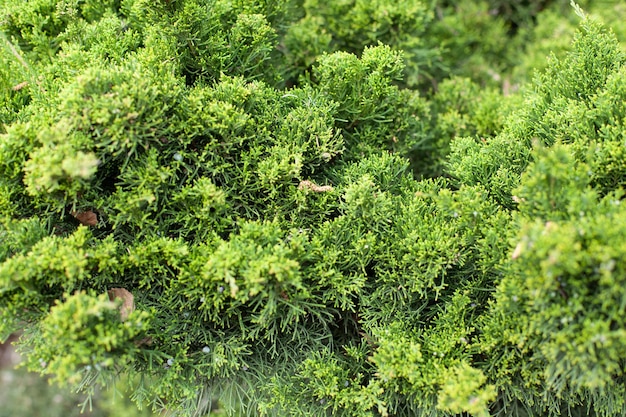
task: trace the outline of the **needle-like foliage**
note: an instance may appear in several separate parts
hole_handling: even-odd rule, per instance
[[[21,346],[29,367],[90,393],[97,384],[113,384],[122,377],[133,401],[184,416],[202,415],[216,399],[231,415],[356,416],[533,416],[592,413],[605,417],[625,415],[626,214],[622,203],[625,180],[626,56],[611,31],[574,6],[580,23],[568,53],[555,56],[519,95],[514,60],[546,2],[480,2],[376,1],[33,0],[21,2],[1,1],[0,121],[0,337],[22,328]]]

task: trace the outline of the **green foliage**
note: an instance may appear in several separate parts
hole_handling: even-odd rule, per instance
[[[550,66],[537,78],[535,90],[527,95],[524,105],[509,119],[507,124],[498,135],[486,143],[467,137],[453,142],[449,166],[450,172],[464,184],[483,184],[504,207],[513,208],[512,191],[519,183],[520,176],[530,161],[533,144],[550,146],[556,142],[572,143],[580,159],[589,161],[598,172],[593,173],[594,180],[600,184],[613,178],[607,170],[616,169],[605,160],[611,157],[601,150],[619,138],[614,134],[605,135],[601,132],[622,124],[621,103],[614,102],[609,108],[603,102],[605,97],[619,95],[619,88],[612,80],[615,76],[621,80],[617,83],[622,87],[624,55],[613,35],[593,20],[585,19],[573,43],[573,50],[562,60],[553,58]],[[606,155],[601,163],[598,159],[598,155]],[[597,146],[598,152],[587,151]]]
[[[28,355],[28,366],[32,369],[39,367],[46,369],[46,373],[52,374],[57,381],[74,384],[85,378],[93,378],[90,373],[97,374],[104,369],[111,368],[123,369],[124,365],[132,360],[137,351],[137,347],[132,341],[142,334],[149,325],[148,320],[149,314],[144,311],[135,311],[122,323],[115,305],[105,293],[96,297],[83,292],[77,292],[71,296],[67,296],[58,304],[50,308],[50,313],[40,323],[40,327],[26,337],[32,340],[33,354]],[[57,353],[63,351],[63,356]]]
[[[97,247],[90,231],[84,227],[80,227],[68,237],[46,236],[31,246],[33,234],[42,235],[41,225],[34,223],[28,224],[22,221],[22,231],[14,226],[11,234],[15,233],[15,229],[25,232],[19,239],[25,239],[28,249],[22,249],[12,256],[6,258],[1,267],[0,275],[2,279],[3,297],[7,300],[12,300],[4,307],[3,316],[20,316],[18,309],[25,309],[24,316],[29,317],[47,311],[51,303],[60,296],[63,291],[73,291],[81,287],[89,274],[108,274],[111,268],[115,267],[116,243],[109,237],[99,243]],[[10,245],[11,240],[7,239]]]
[[[7,125],[14,121],[19,110],[25,106],[29,101],[29,97],[25,90],[29,88],[22,77],[20,77],[24,71],[20,64],[11,59],[11,53],[15,51],[10,43],[6,42],[6,38],[1,38],[3,54],[0,57],[0,86],[2,107],[0,107],[0,133],[5,133]]]
[[[471,77],[476,81],[486,84],[499,85],[505,72],[511,65],[514,59],[513,54],[518,43],[518,39],[507,35],[508,29],[506,22],[499,16],[494,14],[488,3],[484,1],[467,1],[463,2],[437,2],[435,18],[428,31],[427,46],[437,52],[432,62],[431,67],[425,70],[432,83],[436,84],[449,74],[464,77]]]
[[[514,83],[524,83],[531,79],[537,73],[544,70],[550,63],[546,58],[552,54],[562,59],[570,48],[571,39],[574,35],[579,22],[578,17],[573,13],[564,13],[562,5],[556,3],[536,16],[536,25],[522,28],[518,36],[522,39],[526,46],[524,54],[518,58],[520,62],[516,64],[513,70],[512,79]],[[602,19],[611,29],[615,34],[623,47],[626,36],[623,26],[620,24],[626,16],[626,6],[621,2],[589,1],[591,2],[579,2],[592,17]]]
[[[97,417],[118,416],[122,415],[130,417],[151,417],[156,416],[147,409],[138,410],[136,405],[126,398],[121,398],[119,393],[115,394],[111,391],[97,393],[90,404],[84,404],[84,408],[76,404],[84,400],[84,394],[68,393],[66,387],[60,387],[56,385],[51,385],[49,380],[31,372],[27,372],[23,369],[1,369],[0,374],[0,396],[3,406],[0,410],[0,417],[29,417],[35,415],[44,415],[52,417]]]
[[[416,76],[420,66],[427,63],[433,53],[427,49],[421,36],[432,19],[432,7],[425,1],[395,1],[385,0],[367,1],[363,0],[327,2],[316,0],[306,0],[303,5],[304,17],[289,28],[284,40],[285,53],[293,75],[298,75],[309,68],[323,52],[343,51],[351,53],[361,53],[365,47],[382,43],[405,52],[412,75],[410,82],[417,82]]]
[[[339,52],[321,57],[313,72],[319,92],[339,104],[334,117],[343,129],[347,148],[345,158],[361,158],[367,155],[378,153],[381,148],[390,148],[404,155],[410,155],[415,151],[421,151],[429,138],[424,127],[425,120],[428,116],[423,102],[416,93],[400,89],[391,82],[401,78],[404,67],[401,55],[384,46],[364,48],[361,59],[349,53]]]
[[[442,82],[439,86],[438,92],[433,98],[431,104],[431,111],[436,122],[431,131],[434,139],[431,143],[432,149],[429,155],[435,160],[429,161],[433,170],[431,175],[440,175],[444,171],[447,157],[450,152],[451,143],[460,137],[472,137],[484,142],[497,135],[503,128],[506,120],[510,113],[519,105],[521,100],[519,95],[504,95],[495,88],[483,88],[476,82],[468,78],[453,77]]]
[[[589,187],[590,179],[586,174],[588,166],[575,161],[570,145],[555,145],[553,149],[534,151],[536,158],[522,177],[522,183],[517,192],[520,196],[519,230],[511,262],[497,292],[489,313],[484,317],[485,335],[481,343],[483,350],[498,359],[493,363],[502,392],[529,405],[537,412],[559,413],[558,404],[564,400],[570,403],[594,403],[596,412],[601,415],[618,415],[624,412],[622,354],[624,341],[621,309],[624,304],[622,260],[624,249],[622,191],[600,198],[598,192]],[[512,387],[524,380],[529,390],[521,391]]]
[[[15,39],[21,50],[31,52],[33,56],[52,58],[52,54],[58,50],[60,41],[59,37],[76,18],[91,22],[101,19],[108,12],[117,10],[119,6],[119,0],[95,1],[88,1],[70,0],[58,2],[54,0],[38,0],[9,5],[3,5],[4,20],[3,24],[4,30],[8,37]]]
[[[132,401],[182,416],[206,413],[215,397],[231,415],[358,416],[509,416],[552,415],[589,409],[605,417],[624,415],[622,322],[625,231],[623,227],[625,58],[615,35],[574,7],[582,22],[568,54],[553,57],[522,97],[515,90],[544,46],[528,46],[529,59],[513,70],[525,40],[541,35],[560,3],[541,15],[544,2],[463,2],[276,2],[176,0],[103,2],[34,0],[14,5],[1,1],[6,55],[1,58],[0,82],[11,90],[1,95],[3,131],[0,137],[0,336],[20,327],[27,330],[21,342],[31,368],[92,393],[96,384],[112,385],[121,374]]]

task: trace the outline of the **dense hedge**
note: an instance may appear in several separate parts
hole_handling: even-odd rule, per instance
[[[33,0],[20,2],[0,1],[3,53],[0,57],[0,337],[23,328],[22,346],[29,367],[90,392],[96,384],[112,385],[122,377],[131,399],[183,415],[199,415],[217,398],[225,409],[249,415],[452,416],[625,415],[626,409],[624,362],[626,347],[626,212],[622,203],[625,180],[626,55],[616,35],[577,6],[557,1],[499,1],[483,2],[371,1]],[[583,4],[611,23],[626,13],[621,3]],[[562,30],[549,33],[557,20]]]

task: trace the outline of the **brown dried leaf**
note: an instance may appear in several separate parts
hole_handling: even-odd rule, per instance
[[[303,180],[305,181],[301,181],[298,187],[299,190],[308,189],[315,192],[321,192],[332,191],[333,187],[328,185],[322,186],[320,186],[308,180]]]
[[[122,299],[122,304],[120,307],[120,316],[122,321],[126,320],[131,312],[135,310],[134,301],[134,296],[127,290],[123,288],[112,288],[108,290],[109,301],[113,301],[117,298]]]
[[[12,87],[13,92],[14,91],[18,91],[24,88],[29,85],[28,82],[22,82]]]
[[[72,216],[73,216],[82,224],[88,226],[96,226],[98,222],[97,214],[92,211],[86,211],[84,212],[71,212]]]
[[[135,341],[134,342],[135,346],[140,347],[145,345],[149,346],[153,344],[153,339],[150,337],[145,337],[139,340]]]

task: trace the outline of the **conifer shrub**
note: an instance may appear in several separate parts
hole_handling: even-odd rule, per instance
[[[578,17],[573,13],[564,13],[563,7],[555,3],[537,15],[535,25],[526,26],[520,29],[517,35],[525,46],[524,55],[517,56],[518,60],[513,67],[510,80],[514,84],[522,85],[532,80],[535,75],[545,70],[548,65],[549,61],[546,57],[552,55],[562,59],[569,49],[573,37],[579,22]],[[622,2],[587,2],[586,11],[593,17],[601,19],[612,28],[623,49],[626,41],[626,30],[621,23],[626,17],[626,5]]]
[[[567,56],[552,59],[523,97],[503,93],[478,73],[443,66],[429,95],[423,93],[419,70],[425,56],[438,55],[436,12],[445,2],[277,2],[176,0],[103,2],[35,0],[19,3],[2,1],[2,85],[23,85],[4,94],[0,143],[0,336],[24,328],[20,344],[30,368],[90,392],[95,384],[113,385],[121,377],[133,401],[180,415],[202,415],[216,398],[232,415],[473,416],[581,415],[620,416],[626,411],[623,375],[625,243],[623,146],[626,56],[611,32],[576,8],[581,23]],[[497,42],[479,47],[479,61],[507,68],[510,51]],[[460,69],[476,49],[462,47],[478,40],[454,41]],[[513,37],[497,15],[483,27]]]

